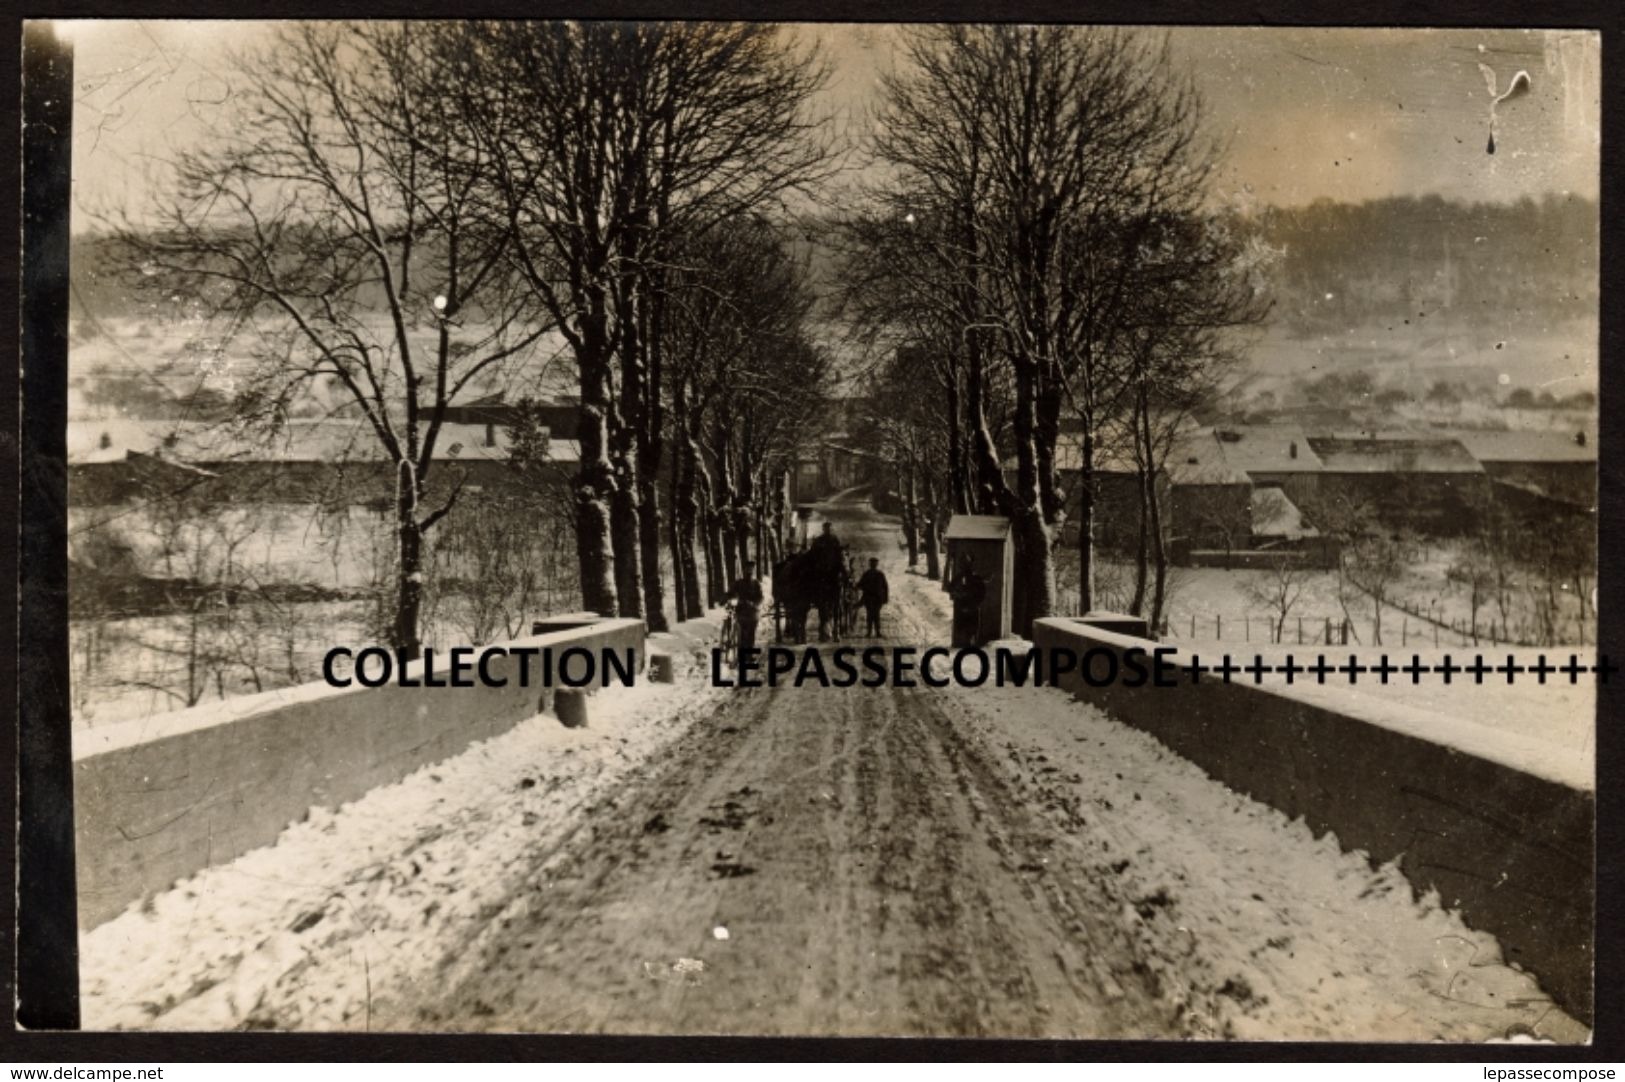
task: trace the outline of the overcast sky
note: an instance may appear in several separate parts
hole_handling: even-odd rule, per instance
[[[1554,192],[1596,197],[1599,183],[1600,46],[1597,35],[1568,31],[1187,28],[1170,31],[1176,54],[1192,74],[1206,104],[1209,129],[1228,144],[1220,199],[1296,206],[1322,197],[1343,200],[1435,193],[1467,201],[1508,200]],[[262,40],[267,23],[142,20],[62,24],[75,43],[77,98],[75,117],[75,230],[94,225],[86,211],[128,203],[135,209],[147,195],[146,164],[205,136],[227,94],[230,50]],[[801,24],[793,32],[819,43],[835,68],[821,107],[843,125],[861,126],[876,97],[878,75],[897,63],[898,29],[883,25]],[[1519,69],[1529,72],[1533,92],[1501,107],[1497,154],[1486,154],[1490,97],[1479,63],[1494,68],[1501,91]]]

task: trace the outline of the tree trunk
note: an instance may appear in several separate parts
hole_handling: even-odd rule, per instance
[[[669,482],[669,504],[672,512],[666,518],[667,535],[666,539],[672,562],[672,581],[675,620],[680,623],[698,614],[691,611],[688,604],[687,575],[682,559],[681,525],[682,515],[681,492],[684,469],[683,456],[679,454],[673,457],[671,476]]]
[[[697,525],[701,534],[702,551],[706,564],[706,586],[707,608],[721,604],[729,584],[722,581],[724,570],[722,563],[721,528],[715,509],[714,487],[708,471],[701,461],[696,474],[698,504],[697,509]]]
[[[611,504],[611,532],[619,616],[640,619],[645,617],[640,552],[640,515],[637,500],[635,466],[624,460],[617,472],[617,484]]]
[[[699,520],[703,485],[708,487],[699,450],[694,437],[694,419],[691,415],[685,380],[679,379],[676,386],[677,454],[678,469],[674,475],[674,481],[678,486],[673,501],[673,516],[677,540],[676,560],[682,565],[682,587],[689,619],[703,615],[705,608],[701,600],[699,573],[695,557],[696,531]],[[705,559],[707,571],[707,597],[711,596],[711,582],[716,571],[707,546]]]
[[[664,453],[663,364],[663,281],[650,283],[648,302],[642,306],[648,324],[644,329],[645,361],[641,391],[641,414],[637,437],[642,585],[648,631],[666,632],[665,593],[660,556],[660,542],[662,513],[658,477]],[[674,565],[673,576],[679,573]]]
[[[932,581],[939,581],[941,577],[938,525],[940,512],[937,501],[936,480],[928,474],[925,481],[926,497],[926,510],[924,540],[927,564],[927,578]]]
[[[1148,583],[1149,565],[1149,509],[1150,497],[1147,491],[1149,480],[1149,469],[1142,464],[1137,481],[1138,499],[1138,514],[1136,538],[1134,587],[1128,613],[1138,616],[1143,614]]]
[[[735,511],[737,497],[732,456],[732,437],[731,418],[718,417],[714,431],[713,454],[716,464],[716,474],[713,482],[712,507],[713,522],[719,534],[722,584],[724,595],[739,576],[737,522]]]
[[[952,511],[956,513],[967,513],[971,511],[965,449],[964,445],[962,408],[957,363],[955,363],[946,387],[947,395],[946,408],[949,421],[948,442],[949,500]]]
[[[1131,615],[1142,615],[1144,611],[1148,574],[1150,537],[1156,493],[1156,475],[1154,450],[1143,437],[1142,421],[1147,404],[1143,383],[1135,399],[1132,427],[1138,474],[1139,517],[1137,537],[1134,592],[1130,608]]]
[[[1150,615],[1150,630],[1154,637],[1161,624],[1166,596],[1166,584],[1169,565],[1165,533],[1162,522],[1161,505],[1153,474],[1150,508],[1150,535],[1155,569]]]
[[[415,473],[403,462],[397,472],[397,497],[398,581],[397,600],[390,642],[407,661],[417,658],[421,651],[420,620],[423,592],[422,549],[423,535],[417,514],[418,496]]]
[[[583,607],[604,616],[618,615],[614,552],[611,537],[610,506],[616,482],[607,457],[608,429],[608,358],[604,343],[603,315],[601,311],[584,318],[584,338],[577,360],[580,371],[581,404],[578,431],[580,465],[574,480],[576,540]]]
[[[970,492],[971,514],[998,514],[1002,511],[999,498],[1005,487],[993,438],[988,426],[984,397],[985,377],[979,342],[980,334],[972,330],[967,333],[968,349],[967,407],[970,430],[971,485]]]
[[[1080,445],[1080,465],[1078,483],[1080,492],[1078,528],[1079,578],[1079,612],[1084,615],[1096,608],[1095,579],[1096,571],[1094,558],[1095,514],[1094,428],[1092,417],[1086,416],[1083,421],[1082,439]]]
[[[903,503],[902,521],[908,555],[908,568],[911,570],[917,567],[919,559],[919,531],[918,527],[919,511],[913,466],[911,462],[900,474],[899,481]]]
[[[1050,551],[1051,535],[1038,508],[1021,509],[1014,520],[1015,554],[1015,576],[1013,606],[1013,634],[1030,639],[1034,621],[1053,615],[1055,610],[1054,575]]]
[[[708,508],[703,513],[704,546],[707,563],[707,585],[708,605],[714,607],[724,603],[729,585],[726,579],[726,568],[723,556],[722,531],[720,517],[714,510]]]
[[[739,461],[733,519],[739,562],[736,574],[743,576],[745,561],[753,559],[756,514],[755,465],[752,459],[753,423],[753,412],[747,409],[739,445]]]
[[[662,517],[657,482],[653,474],[640,473],[640,486],[643,490],[639,505],[639,531],[645,616],[648,632],[665,632],[669,627],[665,607],[663,573],[661,565],[661,533]]]
[[[689,619],[702,615],[705,607],[701,599],[699,570],[695,556],[696,534],[696,513],[691,503],[681,510],[681,516],[678,520],[678,541],[679,549],[677,557],[683,568],[682,585]]]
[[[720,535],[722,561],[720,570],[724,584],[724,595],[732,582],[739,578],[739,557],[734,516],[731,508],[717,509],[714,515]]]
[[[1039,480],[1040,466],[1035,440],[1037,435],[1034,366],[1030,360],[1017,358],[1017,369],[1014,432],[1017,455],[1017,483],[1009,511],[1014,522],[1017,589],[1012,605],[1014,634],[1030,639],[1034,621],[1055,614],[1053,562],[1050,546],[1050,533],[1041,500]],[[1087,600],[1090,594],[1086,569],[1080,568],[1083,595]],[[1085,432],[1085,464],[1089,461],[1090,436]],[[1086,469],[1081,479],[1085,486],[1092,482],[1090,471]]]
[[[1059,434],[1059,419],[1061,404],[1061,385],[1059,379],[1053,376],[1042,381],[1035,394],[1034,448],[1040,504],[1046,525],[1053,529],[1058,524],[1065,509],[1055,471],[1054,453]]]

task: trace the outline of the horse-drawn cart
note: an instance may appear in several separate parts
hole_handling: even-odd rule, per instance
[[[810,550],[791,554],[773,568],[772,583],[774,641],[782,643],[788,640],[799,644],[807,641],[807,618],[815,608],[819,615],[818,636],[820,640],[843,638],[850,633],[854,618],[851,575],[845,559],[836,564],[828,564],[819,560],[815,552]]]

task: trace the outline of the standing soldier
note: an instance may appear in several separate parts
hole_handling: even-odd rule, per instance
[[[866,635],[873,637],[880,637],[880,610],[889,600],[889,589],[886,577],[878,568],[878,559],[870,558],[869,567],[859,579],[857,583],[857,588],[866,617]]]
[[[986,594],[986,582],[975,570],[968,554],[961,554],[956,566],[955,577],[949,592],[953,602],[953,647],[976,646],[980,644],[980,609]]]
[[[828,641],[831,622],[836,618],[840,594],[844,556],[840,542],[834,533],[832,523],[825,521],[820,535],[814,539],[807,552],[813,586],[813,602],[819,610],[819,641]]]
[[[763,586],[754,573],[754,562],[746,558],[743,562],[743,575],[733,584],[728,596],[735,601],[735,617],[738,629],[738,649],[735,663],[737,667],[741,664],[747,650],[754,650],[760,607],[764,598]]]

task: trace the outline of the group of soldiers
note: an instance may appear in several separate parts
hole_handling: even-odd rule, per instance
[[[889,584],[876,559],[870,557],[867,570],[853,581],[853,559],[834,532],[832,523],[825,522],[821,532],[804,551],[791,551],[773,568],[774,609],[784,617],[783,633],[796,643],[806,642],[809,610],[818,609],[818,641],[838,640],[846,631],[839,617],[848,601],[855,598],[865,613],[865,635],[875,638],[881,636],[881,611],[889,602]],[[953,603],[953,646],[974,646],[982,643],[981,613],[988,586],[967,553],[961,554],[951,567],[945,585]],[[754,648],[766,593],[753,562],[747,559],[728,596],[733,604],[740,651]]]
[[[807,617],[812,609],[818,609],[818,641],[827,641],[842,634],[837,615],[854,593],[865,614],[865,633],[876,638],[881,634],[881,610],[889,601],[889,585],[877,559],[871,557],[868,568],[853,582],[853,559],[834,532],[833,525],[826,521],[822,530],[804,552],[791,551],[773,568],[774,602],[785,618],[785,631],[797,642],[805,642]],[[734,584],[728,595],[734,605],[740,651],[753,648],[765,598],[764,586],[757,576],[754,561],[745,560],[741,577]]]

